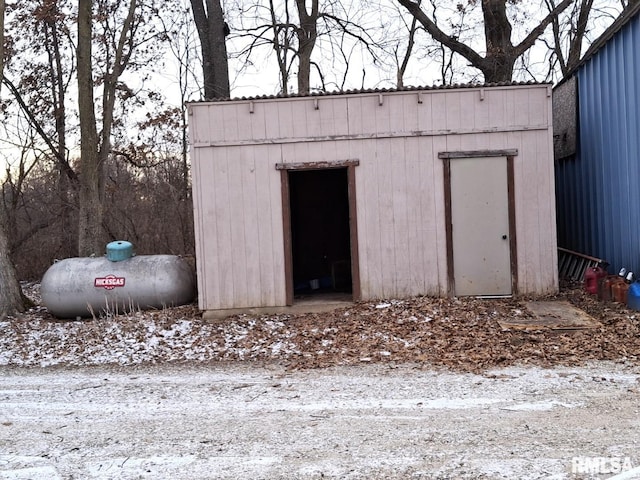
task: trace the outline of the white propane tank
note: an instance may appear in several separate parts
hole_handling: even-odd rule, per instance
[[[59,318],[86,317],[103,313],[121,313],[152,308],[159,308],[189,304],[195,296],[195,280],[192,268],[182,257],[171,255],[149,255],[131,256],[128,242],[111,243],[107,249],[108,257],[92,258],[86,257],[64,259],[53,264],[44,275],[41,282],[41,292],[42,302],[51,314]]]

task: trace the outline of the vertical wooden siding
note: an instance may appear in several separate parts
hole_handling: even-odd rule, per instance
[[[196,150],[193,157],[193,170],[194,180],[199,176],[201,182],[194,182],[194,198],[199,297],[200,308],[207,309],[244,307],[266,305],[283,305],[285,300],[282,225],[279,175],[273,167],[280,157],[278,146],[260,146],[254,149],[233,148]]]
[[[545,293],[557,290],[555,221],[550,100],[547,85],[350,95],[190,104],[198,265],[201,308],[208,309],[283,305],[285,301],[284,263],[279,173],[274,164],[357,159],[360,163],[356,170],[361,292],[363,299],[398,297],[423,294],[442,295],[447,292],[447,277],[443,167],[437,153],[444,151],[516,148],[515,177],[519,292],[524,293]]]

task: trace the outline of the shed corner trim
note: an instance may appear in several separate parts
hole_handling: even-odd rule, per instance
[[[440,152],[438,154],[438,158],[443,159],[475,158],[492,157],[513,157],[518,155],[518,149],[503,149],[501,150],[482,150],[462,151]]]

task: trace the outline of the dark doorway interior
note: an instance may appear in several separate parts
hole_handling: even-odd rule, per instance
[[[293,170],[288,172],[289,176],[294,298],[300,298],[321,293],[338,292],[352,293],[348,181],[347,168],[336,168],[319,170]]]

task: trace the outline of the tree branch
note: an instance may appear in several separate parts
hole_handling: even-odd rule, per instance
[[[481,70],[486,63],[485,58],[480,55],[470,47],[443,32],[424,12],[420,7],[420,4],[410,0],[396,0],[403,6],[417,19],[434,39],[465,58],[473,65]],[[572,0],[565,0],[566,3]]]
[[[527,37],[514,48],[517,58],[533,46],[537,39],[542,35],[544,31],[551,22],[571,4],[573,0],[564,0],[556,7],[531,31]]]
[[[14,97],[18,102],[22,110],[28,117],[29,121],[49,148],[67,176],[75,184],[77,184],[78,178],[76,174],[70,166],[63,154],[53,145],[53,143],[24,101],[20,93],[13,83],[5,76],[3,76],[2,81],[9,89],[13,93]]]

